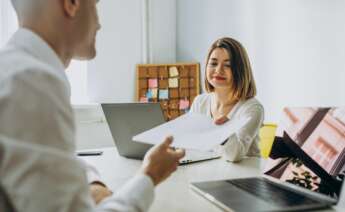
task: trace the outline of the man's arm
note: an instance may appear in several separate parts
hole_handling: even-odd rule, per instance
[[[28,71],[15,78],[7,84],[3,84],[4,91],[11,91],[7,94],[0,96],[0,122],[9,124],[0,126],[0,134],[4,136],[0,141],[2,145],[0,169],[0,180],[8,193],[17,210],[30,212],[39,211],[126,211],[146,211],[153,200],[153,187],[165,179],[176,169],[179,159],[185,155],[183,151],[174,151],[169,148],[170,140],[166,141],[162,145],[156,146],[146,158],[141,172],[124,186],[120,191],[101,202],[96,207],[91,197],[85,173],[81,164],[74,157],[74,126],[71,107],[63,83],[50,74],[37,71]]]
[[[19,211],[51,211],[61,207],[61,211],[72,206],[70,201],[77,191],[81,191],[80,196],[80,209],[92,208],[92,203],[89,192],[84,171],[74,157],[75,146],[74,141],[74,125],[73,112],[69,102],[68,92],[63,81],[49,72],[37,70],[27,70],[18,72],[3,80],[0,86],[0,122],[5,124],[0,125],[0,134],[3,138],[1,142],[11,141],[10,145],[4,145],[1,163],[1,175],[0,180]]]
[[[165,139],[165,141],[160,144],[155,146],[148,151],[144,159],[143,164],[138,174],[123,186],[117,193],[101,202],[96,207],[101,211],[105,209],[108,210],[113,207],[117,207],[121,208],[121,211],[147,211],[153,200],[154,195],[153,191],[154,187],[166,179],[176,170],[180,160],[185,154],[184,150],[173,150],[170,146],[173,140],[172,136]]]

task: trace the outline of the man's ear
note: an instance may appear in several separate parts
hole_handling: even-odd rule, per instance
[[[63,4],[63,8],[65,13],[67,16],[72,18],[75,17],[80,7],[80,0],[62,0]]]

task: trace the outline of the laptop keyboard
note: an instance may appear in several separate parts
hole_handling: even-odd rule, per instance
[[[300,205],[313,204],[317,202],[307,197],[283,188],[272,183],[262,178],[248,178],[246,179],[238,179],[228,180],[227,182],[241,189],[246,191],[255,196],[267,202],[274,203],[280,206],[290,206],[294,205],[295,206]]]

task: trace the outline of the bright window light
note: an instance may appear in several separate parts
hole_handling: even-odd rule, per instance
[[[67,76],[71,85],[71,103],[75,105],[83,105],[90,104],[87,94],[87,62],[76,61],[72,61],[69,67],[66,71]],[[1,0],[0,3],[0,48],[5,45],[13,34],[18,28],[18,24],[15,12],[9,0],[4,0],[6,1]]]

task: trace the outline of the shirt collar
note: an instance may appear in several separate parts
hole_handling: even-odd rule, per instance
[[[24,28],[19,28],[9,41],[9,45],[13,45],[20,48],[29,53],[35,57],[40,61],[53,67],[54,72],[61,78],[69,85],[65,71],[65,68],[62,62],[53,49],[49,46],[47,42],[42,39],[39,35],[28,29]]]

